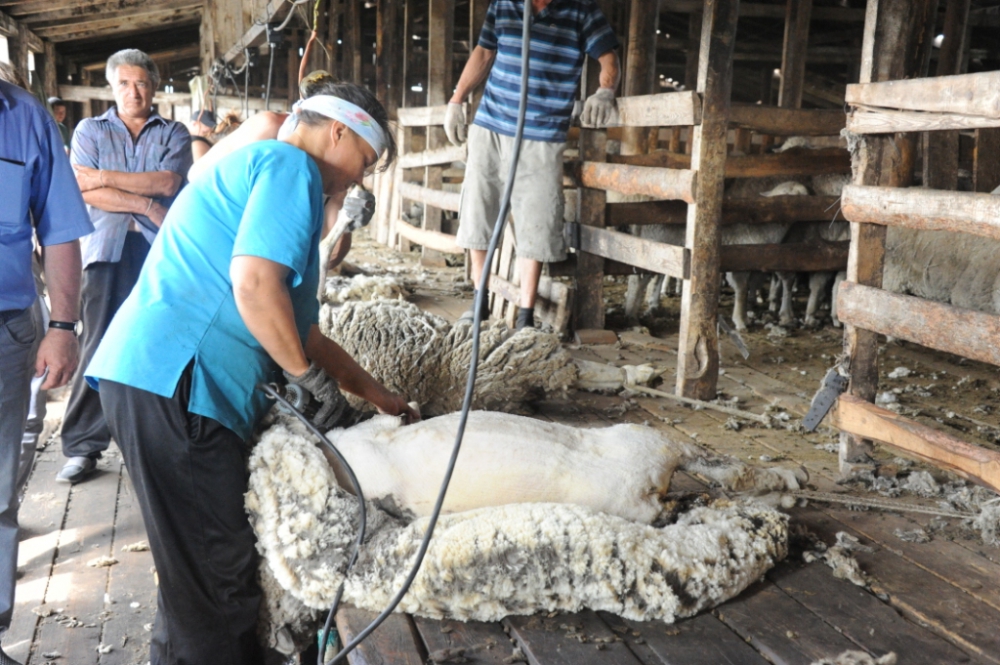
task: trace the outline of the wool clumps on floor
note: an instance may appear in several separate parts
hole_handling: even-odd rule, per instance
[[[681,514],[675,523],[660,529],[569,504],[515,504],[442,515],[422,569],[398,610],[432,618],[495,621],[507,615],[554,611],[604,610],[632,619],[671,622],[714,606],[737,595],[787,555],[788,517],[759,503],[720,501]],[[357,499],[340,489],[321,451],[296,426],[279,421],[263,435],[250,460],[251,479],[246,504],[269,573],[281,588],[306,608],[327,608],[341,582],[345,581],[344,601],[374,612],[382,609],[400,586],[408,571],[427,524],[426,517],[409,522],[391,516],[369,502],[366,540],[357,564],[344,581],[344,572],[357,526]],[[268,618],[271,636],[281,632],[279,615]],[[268,597],[267,608],[295,605]]]
[[[320,315],[320,330],[340,345],[374,377],[389,389],[420,405],[423,414],[438,415],[460,410],[472,348],[472,326],[465,324],[451,324],[441,317],[425,312],[407,302],[382,300],[367,302],[349,302],[339,307],[323,306]],[[555,335],[530,328],[513,333],[501,322],[481,329],[480,355],[473,408],[496,411],[521,412],[531,400],[563,394],[576,380],[577,371],[568,352],[563,349]]]
[[[896,665],[897,661],[897,657],[894,652],[890,652],[880,657],[876,658],[865,652],[861,651],[850,650],[842,653],[834,658],[824,658],[813,662],[811,665]]]

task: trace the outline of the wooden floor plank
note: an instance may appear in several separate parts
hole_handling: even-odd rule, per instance
[[[820,658],[833,657],[848,649],[857,649],[856,645],[791,598],[775,585],[767,581],[754,584],[741,595],[716,609],[715,614],[749,643],[769,661],[777,665],[806,665]]]
[[[100,665],[131,665],[145,661],[148,657],[150,633],[145,627],[154,621],[156,609],[156,588],[152,571],[153,560],[148,548],[144,551],[123,551],[125,547],[146,541],[146,534],[137,498],[127,473],[124,469],[119,493],[113,540],[113,555],[120,563],[111,568],[108,586],[108,596],[112,603],[108,608],[109,617],[104,626],[102,643],[115,647],[113,651],[100,657]]]
[[[970,656],[953,645],[930,632],[904,619],[893,609],[875,597],[872,593],[845,580],[836,579],[828,568],[820,564],[788,563],[777,567],[768,574],[768,579],[790,596],[870,653],[879,656],[891,651],[896,653],[900,663],[911,665],[937,665],[943,663],[955,664],[972,662]]]
[[[410,616],[394,613],[348,656],[348,660],[351,665],[423,665],[425,660],[420,638]],[[337,612],[336,625],[342,641],[342,646],[347,644],[376,618],[377,614],[346,605]]]
[[[863,570],[874,578],[873,590],[888,597],[889,603],[910,620],[924,626],[968,653],[990,663],[1000,663],[1000,633],[995,628],[1000,625],[1000,613],[987,604],[881,546],[852,527],[853,516],[859,515],[845,510],[837,512],[838,520],[829,516],[836,511],[829,510],[808,520],[809,527],[827,542],[832,542],[837,531],[845,531],[857,537],[866,545],[872,545],[872,553],[856,552],[855,557]],[[803,514],[816,509],[805,509]]]
[[[914,520],[895,513],[870,511],[846,514],[838,511],[833,516],[844,516],[851,528],[912,563],[955,586],[972,596],[1000,611],[1000,565],[953,542],[942,539],[935,539],[929,543],[916,543],[904,541],[895,535],[896,530],[908,531],[927,524],[929,518],[920,519],[927,516],[914,516]]]
[[[59,539],[69,500],[70,485],[55,482],[55,476],[65,462],[58,439],[39,453],[19,513],[20,530],[19,535],[18,578],[15,599],[15,608],[11,626],[4,636],[4,648],[11,657],[20,662],[27,661],[35,635],[39,617],[30,610],[42,605],[56,557]]]
[[[704,614],[669,625],[659,622],[640,622],[628,620],[601,612],[602,617],[615,632],[622,636],[629,648],[648,665],[767,665],[767,661],[739,636],[712,614]],[[652,658],[642,656],[647,650]]]
[[[412,617],[432,662],[447,662],[448,657],[453,661],[485,665],[507,665],[512,654],[513,643],[498,623],[464,622],[449,620],[440,621],[417,617]]]
[[[603,665],[642,665],[638,659],[595,612],[585,611],[573,614],[558,614],[553,617],[538,615],[527,617],[509,617],[503,622],[511,630],[511,636],[521,648],[530,665],[586,665],[594,662]]]
[[[41,620],[38,643],[35,650],[37,654],[56,651],[61,652],[63,661],[77,665],[98,665],[99,659],[98,648],[101,644],[103,613],[106,609],[105,596],[109,571],[108,567],[91,567],[87,563],[103,556],[112,556],[112,538],[117,497],[122,467],[121,457],[116,454],[105,456],[98,464],[98,471],[85,482],[73,486],[63,530],[60,535],[56,561],[46,594],[45,605],[59,613]],[[58,621],[59,616],[73,618],[82,625],[70,627]]]

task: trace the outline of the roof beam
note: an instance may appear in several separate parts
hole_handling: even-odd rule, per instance
[[[44,52],[44,44],[42,39],[33,31],[29,29],[21,22],[11,17],[3,11],[0,11],[0,35],[8,37],[24,39],[29,50],[33,52],[40,53]]]
[[[244,49],[248,47],[259,46],[266,41],[266,25],[254,23],[241,38],[237,43],[230,47],[223,57],[224,61],[228,63],[243,57]],[[270,17],[269,21],[273,23],[283,21],[294,6],[291,1],[281,0],[269,0],[264,15]]]
[[[198,4],[180,9],[151,12],[133,20],[124,20],[117,18],[78,22],[63,26],[39,28],[37,32],[42,36],[54,42],[68,41],[109,35],[140,32],[151,29],[156,29],[170,26],[171,24],[192,23],[200,20],[202,4]]]
[[[61,5],[49,0],[11,8],[11,13],[24,23],[35,29],[90,20],[99,20],[121,18],[137,18],[153,12],[197,6],[204,4],[197,0],[91,0]]]

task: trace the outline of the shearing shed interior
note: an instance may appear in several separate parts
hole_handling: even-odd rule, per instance
[[[376,206],[336,262],[330,239],[320,242],[318,328],[379,384],[420,410],[421,422],[406,424],[353,394],[342,407],[351,418],[324,432],[343,460],[288,411],[271,410],[246,442],[244,509],[254,536],[260,606],[255,635],[267,665],[324,663],[360,635],[403,587],[429,523],[435,526],[423,563],[398,607],[342,660],[355,664],[705,665],[1000,664],[1000,122],[1000,0],[532,0],[536,40],[559,12],[599,12],[613,32],[619,73],[609,122],[587,122],[590,96],[608,88],[606,59],[583,55],[574,115],[559,156],[565,261],[544,261],[526,327],[517,207],[492,256],[480,335],[466,319],[478,277],[460,228],[472,177],[472,142],[451,141],[454,97],[504,6],[524,12],[525,0],[0,0],[0,55],[34,97],[64,106],[69,130],[105,116],[116,104],[106,62],[123,49],[141,49],[159,69],[153,110],[196,133],[200,113],[240,121],[295,112],[312,71],[368,88],[387,113],[397,157],[388,168],[365,168],[364,183]],[[86,478],[63,483],[62,423],[71,400],[68,386],[41,393],[36,450],[20,507],[15,600],[0,664],[136,665],[175,662],[156,650],[158,595],[164,582],[153,559],[157,538],[121,450],[112,444]],[[460,421],[465,435],[439,519],[435,505]],[[485,107],[483,77],[460,103],[470,129]],[[469,365],[478,365],[467,426],[461,416]]]

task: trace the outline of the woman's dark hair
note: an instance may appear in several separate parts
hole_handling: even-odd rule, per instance
[[[317,95],[327,95],[341,98],[359,107],[369,114],[381,128],[386,139],[386,150],[379,171],[386,171],[396,158],[397,150],[394,133],[390,124],[387,111],[374,95],[365,87],[351,83],[337,81],[331,76],[317,76],[315,72],[303,80],[300,90],[305,98]],[[318,113],[307,111],[300,111],[300,121],[308,125],[319,125],[329,122],[330,118]]]

